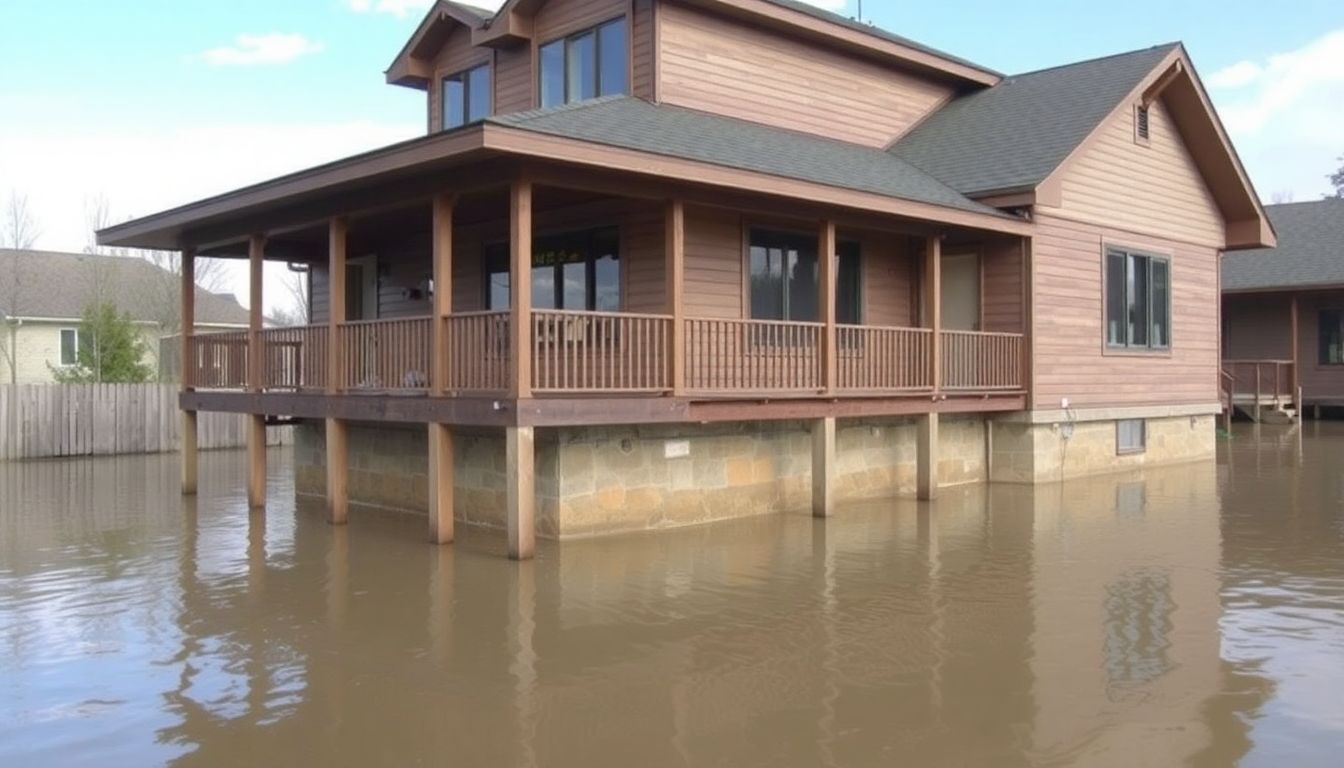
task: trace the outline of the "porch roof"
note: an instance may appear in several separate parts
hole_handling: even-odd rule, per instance
[[[493,157],[528,157],[675,181],[793,198],[957,226],[1027,235],[1031,224],[970,199],[904,161],[884,151],[673,106],[652,104],[632,97],[612,97],[569,106],[497,116],[454,130],[422,137],[278,178],[98,231],[98,241],[106,245],[168,249],[207,245],[275,227],[293,226],[352,211],[352,204],[375,207],[395,201],[378,196],[397,194],[408,202],[431,194],[444,185],[445,169]]]
[[[1222,260],[1222,287],[1225,292],[1247,292],[1344,286],[1344,199],[1331,198],[1324,200],[1266,206],[1266,211],[1278,234],[1278,247],[1227,253]]]

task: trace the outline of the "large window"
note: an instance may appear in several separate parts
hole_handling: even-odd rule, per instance
[[[531,279],[533,308],[590,311],[620,311],[621,305],[619,247],[619,232],[614,227],[535,238],[534,242]],[[510,308],[509,248],[507,244],[496,244],[486,249],[485,299],[488,310],[501,310]]]
[[[629,74],[628,40],[626,20],[621,18],[549,43],[540,47],[540,95],[542,107],[551,107],[598,97],[627,93]]]
[[[65,366],[78,365],[79,348],[90,343],[87,333],[74,329],[60,329],[60,365]]]
[[[445,77],[442,82],[442,96],[443,126],[445,130],[454,128],[480,120],[490,115],[492,98],[491,87],[491,72],[488,64]]]
[[[1344,310],[1322,310],[1319,314],[1319,353],[1318,362],[1322,365],[1344,365]]]
[[[1167,349],[1170,345],[1171,290],[1169,261],[1164,258],[1112,248],[1106,252],[1106,330],[1108,347],[1146,349]]]
[[[750,278],[750,310],[752,319],[814,322],[819,321],[817,240],[816,236],[759,229],[750,231],[749,263]],[[860,248],[857,242],[843,242],[838,245],[836,281],[836,306],[837,322],[847,324],[860,323]]]

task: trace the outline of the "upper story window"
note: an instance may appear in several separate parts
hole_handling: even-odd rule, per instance
[[[541,107],[551,107],[598,97],[626,93],[628,88],[629,64],[627,25],[625,18],[620,18],[549,43],[539,48],[540,95]]]
[[[1111,247],[1106,253],[1106,305],[1107,345],[1114,348],[1151,349],[1167,349],[1170,345],[1171,290],[1169,261],[1164,258]]]
[[[749,254],[749,285],[751,319],[814,322],[819,321],[817,238],[809,235],[752,228],[750,233]],[[860,248],[857,242],[842,242],[838,244],[836,282],[836,319],[840,324],[858,324],[860,317]]]
[[[485,118],[491,114],[492,95],[490,66],[486,64],[445,77],[442,82],[442,94],[443,126],[445,130],[454,128]]]

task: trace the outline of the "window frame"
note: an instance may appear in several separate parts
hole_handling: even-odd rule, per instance
[[[836,264],[835,283],[837,307],[837,325],[864,325],[866,306],[864,299],[866,280],[863,256],[863,239],[859,237],[836,237]],[[816,320],[800,320],[787,317],[776,319],[755,317],[752,312],[751,252],[753,247],[753,234],[757,232],[767,233],[774,236],[796,237],[813,243],[813,250],[818,252],[818,270],[820,266],[819,239],[816,233],[798,228],[780,225],[747,223],[743,228],[742,239],[742,258],[743,282],[742,297],[743,319],[782,322],[820,323],[822,312],[819,306]],[[844,251],[852,247],[855,272],[854,321],[840,319],[839,305],[841,285],[840,273]],[[785,297],[789,293],[786,286]],[[817,280],[821,279],[818,271]]]
[[[73,367],[79,365],[80,338],[81,334],[79,328],[60,328],[59,333],[58,358],[60,367]],[[73,359],[70,363],[65,361],[65,341],[67,332],[71,335],[73,342],[72,346],[73,350]]]
[[[1149,249],[1137,248],[1104,242],[1101,251],[1101,338],[1103,354],[1112,355],[1153,356],[1170,356],[1175,344],[1174,332],[1173,261],[1171,254]],[[1121,255],[1125,261],[1124,305],[1127,318],[1131,299],[1129,295],[1129,261],[1134,258],[1146,259],[1148,266],[1146,270],[1146,342],[1136,344],[1130,338],[1130,324],[1127,319],[1124,326],[1125,343],[1112,343],[1110,332],[1110,291],[1111,287],[1110,262],[1112,255]],[[1153,344],[1154,292],[1153,263],[1162,263],[1166,269],[1165,304],[1166,314],[1166,339],[1164,344]]]
[[[556,274],[552,290],[555,310],[535,307],[536,295],[533,291],[533,311],[597,312],[616,313],[625,311],[627,293],[625,284],[627,271],[623,263],[624,240],[622,229],[618,224],[574,229],[557,230],[532,237],[532,269],[536,268],[535,260],[539,243],[551,238],[583,238],[587,247],[584,260],[580,262],[557,262],[551,265]],[[598,300],[597,281],[597,253],[593,245],[603,233],[610,233],[616,246],[615,261],[619,270],[616,281],[618,293],[617,309],[596,309]],[[493,262],[502,259],[506,267],[502,274],[511,274],[509,244],[507,240],[486,243],[481,250],[482,307],[484,311],[512,311],[511,303],[505,307],[491,307],[492,275],[502,273],[491,268]],[[563,287],[562,270],[565,263],[583,263],[585,271],[585,308],[560,307],[563,299]]]
[[[439,126],[441,131],[454,130],[488,118],[495,113],[495,100],[494,73],[491,61],[487,60],[444,75],[438,79],[439,86]],[[489,81],[487,85],[488,97],[485,115],[474,118],[471,117],[470,109],[472,97],[471,74],[482,70],[486,71]],[[462,83],[462,106],[463,122],[453,125],[449,125],[447,109],[448,105],[446,90],[448,83],[456,80]]]
[[[1144,454],[1147,446],[1147,420],[1140,418],[1135,419],[1118,419],[1114,422],[1115,428],[1115,444],[1117,456]],[[1122,439],[1123,432],[1122,425],[1138,425],[1137,443],[1128,445]]]
[[[1318,367],[1332,370],[1344,367],[1344,307],[1336,308],[1330,308],[1322,307],[1317,309],[1317,350],[1316,363]],[[1339,335],[1339,360],[1331,361],[1327,359],[1326,316],[1330,314],[1336,315],[1335,322]]]
[[[536,68],[535,87],[535,103],[538,108],[551,108],[574,104],[607,96],[630,95],[633,85],[633,52],[632,27],[628,14],[621,14],[600,22],[582,27],[537,44],[534,51],[534,59]],[[619,92],[603,93],[602,80],[603,62],[600,30],[618,23],[623,23],[625,43],[624,50],[625,65],[624,70],[624,88]],[[588,99],[571,98],[569,76],[571,42],[588,34],[592,34],[594,95]],[[555,44],[560,44],[560,60],[562,91],[561,100],[556,104],[546,105],[544,99],[545,72],[542,55],[544,50]]]

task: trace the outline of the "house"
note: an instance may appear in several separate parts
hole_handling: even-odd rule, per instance
[[[297,418],[296,488],[325,498],[332,522],[344,522],[351,502],[428,512],[431,539],[450,542],[455,520],[506,529],[512,557],[530,557],[537,534],[560,539],[802,509],[829,516],[839,500],[907,494],[930,499],[949,483],[1032,482],[1212,456],[1219,403],[1218,261],[1223,251],[1273,246],[1274,233],[1182,44],[1173,44],[1012,76],[793,0],[509,0],[497,13],[439,1],[386,70],[387,82],[424,93],[427,135],[102,230],[100,242],[250,260],[253,307],[261,306],[264,259],[310,265],[313,327],[264,331],[255,313],[247,335],[190,338],[183,420],[204,409],[251,414],[250,501],[265,503],[263,430],[268,417]],[[195,455],[184,454],[184,490],[195,489]]]
[[[25,250],[0,249],[0,383],[14,384],[53,383],[53,370],[76,364],[81,336],[79,329],[86,307],[101,302],[110,302],[129,315],[142,332],[146,351],[145,362],[155,368],[166,319],[176,319],[179,306],[178,277],[141,258]],[[232,295],[216,295],[197,287],[195,301],[198,310],[195,330],[200,333],[247,328],[248,314]]]
[[[1225,256],[1222,266],[1222,328],[1225,386],[1234,400],[1258,418],[1262,410],[1301,407],[1319,415],[1321,408],[1344,406],[1344,199],[1332,199],[1267,206],[1266,211],[1280,237],[1277,250],[1248,250]]]

